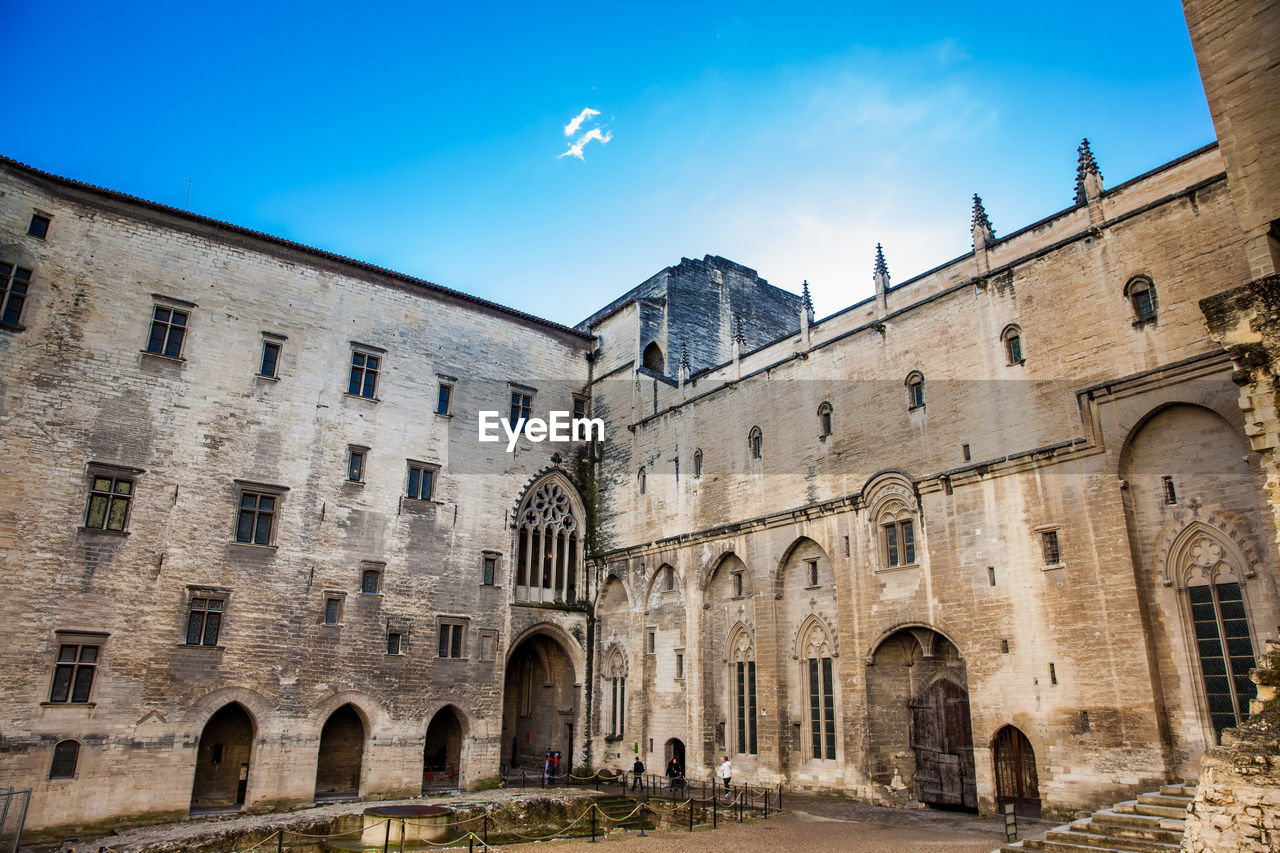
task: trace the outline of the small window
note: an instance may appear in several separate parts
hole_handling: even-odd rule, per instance
[[[274,521],[277,509],[277,495],[244,491],[241,495],[236,530],[236,542],[258,545],[269,545],[273,544]]]
[[[918,371],[914,371],[907,376],[906,385],[908,396],[908,405],[909,409],[916,409],[924,406],[925,402],[924,391],[924,375]]]
[[[675,679],[681,679],[684,677],[684,655],[682,651],[677,651],[675,654]]]
[[[969,443],[962,443],[962,459],[967,462],[971,460],[971,447]]]
[[[1173,505],[1177,503],[1177,497],[1175,485],[1172,476],[1164,476],[1162,479],[1164,498],[1164,503],[1168,505]]]
[[[1157,307],[1156,292],[1151,279],[1145,276],[1136,276],[1126,284],[1126,296],[1130,306],[1134,324],[1141,324],[1154,320],[1157,314]]]
[[[382,576],[383,573],[381,569],[374,567],[365,567],[361,573],[361,593],[369,595],[377,595],[381,593]]]
[[[496,583],[496,574],[498,559],[497,554],[484,554],[482,560],[482,580],[481,582],[483,586],[494,586]]]
[[[463,657],[463,638],[465,626],[460,623],[442,622],[440,626],[439,641],[439,658],[459,659]]]
[[[408,465],[408,474],[407,497],[416,500],[432,500],[436,468],[411,462]]]
[[[656,653],[656,631],[653,629],[649,629],[647,633],[647,653],[651,655]]]
[[[341,596],[333,595],[325,597],[323,620],[323,624],[327,626],[337,626],[341,624],[341,620],[343,600]]]
[[[498,634],[495,630],[480,630],[478,633],[479,649],[479,659],[483,661],[494,661],[496,658]]]
[[[1061,562],[1061,556],[1058,530],[1041,531],[1041,536],[1043,556],[1045,565],[1059,565]]]
[[[264,339],[258,375],[265,378],[278,378],[279,361],[282,349],[282,345],[279,340]]]
[[[347,481],[355,483],[364,483],[366,457],[368,448],[360,446],[349,446],[348,450]]]
[[[1049,664],[1049,669],[1050,681],[1051,685],[1057,685],[1058,681],[1055,664],[1051,661]]]
[[[643,495],[646,493],[647,479],[645,469],[641,468],[638,473],[638,483],[639,493]]]
[[[402,645],[401,641],[402,635],[398,632],[388,632],[386,638],[386,653],[389,655],[400,655],[402,652]]]
[[[808,587],[814,587],[819,586],[819,572],[818,561],[815,559],[806,560]]]
[[[62,740],[55,745],[48,778],[52,780],[57,779],[70,779],[75,777],[80,749],[80,744],[74,740]]]
[[[370,352],[353,348],[352,355],[348,391],[349,395],[371,399],[375,399],[378,377],[381,367],[381,356]]]
[[[1005,328],[1001,336],[1008,364],[1013,365],[1023,364],[1025,360],[1020,326],[1010,325]]]
[[[508,422],[513,430],[522,421],[527,421],[531,415],[532,394],[517,390],[513,390],[511,394],[511,401]]]
[[[16,327],[20,324],[21,314],[32,276],[32,271],[0,261],[0,322],[7,326]]]
[[[757,426],[750,430],[748,438],[750,459],[762,459],[762,430]]]
[[[128,478],[94,474],[91,478],[89,498],[84,525],[88,529],[122,532],[126,532],[134,489],[134,481]]]
[[[1009,645],[1009,641],[1006,639],[1001,639],[1001,654],[1008,654],[1010,650]]]
[[[225,599],[202,597],[192,597],[189,603],[189,611],[186,636],[186,645],[217,647],[225,604]]]
[[[700,449],[696,449],[694,455],[694,478],[698,479],[702,476],[703,468],[703,453]]]
[[[83,704],[89,702],[93,682],[99,659],[100,646],[92,644],[76,644],[68,643],[59,645],[49,702],[61,704]]]
[[[37,213],[32,216],[27,234],[40,239],[45,239],[51,222],[51,217]]]
[[[907,506],[898,501],[894,501],[885,507],[879,517],[884,565],[889,568],[914,565],[917,561],[917,556],[913,515]]]
[[[588,401],[586,397],[574,395],[573,400],[573,419],[576,421],[588,418]]]
[[[744,584],[742,572],[736,572],[732,574],[733,582],[734,597],[743,597]]]
[[[824,402],[818,407],[819,438],[824,438],[832,435],[832,414],[833,410],[830,403]]]
[[[661,348],[656,341],[652,341],[645,348],[643,352],[642,362],[645,369],[661,374],[665,373],[664,372],[665,359]]]
[[[673,567],[669,566],[665,566],[663,569],[662,587],[664,591],[673,591],[675,587],[675,575]]]
[[[442,415],[449,415],[450,413],[453,385],[442,381],[439,386],[436,409],[436,413]]]
[[[153,317],[146,352],[173,358],[181,358],[184,339],[189,317],[187,312],[163,305],[153,306]]]

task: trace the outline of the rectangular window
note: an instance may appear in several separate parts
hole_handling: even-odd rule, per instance
[[[1248,675],[1256,664],[1240,586],[1236,581],[1208,586],[1193,586],[1188,589],[1188,594],[1201,671],[1213,728],[1220,733],[1223,729],[1236,726],[1247,719],[1249,700],[1256,696],[1256,687]]]
[[[363,563],[361,571],[361,593],[368,595],[377,595],[381,593],[381,587],[384,564],[379,564]]]
[[[276,511],[277,496],[244,491],[241,496],[236,532],[236,542],[259,545],[272,545],[273,524]]]
[[[647,633],[647,648],[648,654],[655,654],[656,648],[656,632],[651,629]]]
[[[916,563],[916,552],[914,540],[913,522],[908,520],[899,522],[901,533],[904,564],[911,565]]]
[[[186,638],[186,644],[193,646],[217,646],[218,642],[225,601],[220,599],[197,597],[190,599]]]
[[[733,574],[733,579],[734,597],[743,597],[743,575],[740,571]]]
[[[348,390],[348,394],[371,399],[375,397],[381,357],[373,353],[357,349],[352,351],[351,366]]]
[[[1061,563],[1061,557],[1058,533],[1059,532],[1055,530],[1041,532],[1043,556],[1045,565],[1057,565]]]
[[[896,524],[889,524],[884,527],[886,551],[887,566],[899,566],[898,528]]]
[[[439,386],[436,410],[436,414],[446,415],[450,414],[450,409],[453,386],[442,381]]]
[[[281,343],[271,340],[264,340],[260,363],[260,369],[258,375],[267,378],[277,378],[278,374],[279,360],[282,347]]]
[[[8,263],[0,262],[0,322],[8,326],[19,326],[22,308],[27,294],[32,274],[30,270],[18,267]]]
[[[350,446],[349,449],[347,471],[347,480],[350,482],[363,483],[367,448],[355,446]]]
[[[481,661],[494,661],[496,657],[498,635],[496,631],[490,630],[481,630],[477,633],[479,644],[479,656]]]
[[[1162,479],[1164,494],[1164,500],[1165,504],[1172,505],[1177,503],[1177,494],[1172,476],[1164,476]]]
[[[812,758],[832,760],[836,758],[833,666],[831,657],[819,659],[809,659],[808,665],[810,696],[810,722]]]
[[[46,238],[51,221],[50,217],[37,213],[32,215],[27,234],[40,239]]]
[[[387,632],[386,653],[389,655],[401,655],[401,634],[397,632]]]
[[[154,305],[153,316],[146,352],[179,359],[182,355],[182,348],[189,317],[188,313],[177,309],[162,305]]]
[[[832,760],[836,759],[835,732],[834,694],[833,685],[833,662],[831,658],[822,658],[825,719],[825,759]]]
[[[459,623],[441,623],[439,629],[439,658],[459,659],[463,657],[463,634],[465,626]]]
[[[134,481],[128,478],[98,475],[92,475],[91,485],[84,526],[90,529],[124,532],[127,528],[130,506],[134,488]]]
[[[737,679],[736,701],[737,709],[737,752],[741,754],[746,752],[747,741],[746,724],[746,670],[745,662],[740,661],[736,663]]]
[[[338,596],[327,596],[325,600],[324,613],[324,624],[328,626],[335,626],[340,625],[342,605],[342,598]]]
[[[484,555],[482,563],[482,585],[487,586],[494,586],[496,582],[496,568],[498,559],[496,555]]]
[[[99,661],[99,646],[86,644],[60,644],[49,701],[53,703],[81,704],[89,701],[96,668]]]
[[[675,657],[675,679],[681,679],[684,677],[684,656],[683,652],[676,652]]]
[[[573,398],[573,420],[587,419],[587,398],[575,395]]]
[[[806,560],[808,580],[808,586],[815,587],[819,585],[818,560]]]
[[[527,421],[530,416],[532,400],[532,394],[519,391],[512,391],[509,418],[509,423],[513,429],[522,420]]]
[[[431,500],[433,495],[434,475],[437,469],[420,464],[409,462],[408,467],[408,474],[407,497],[416,500]]]

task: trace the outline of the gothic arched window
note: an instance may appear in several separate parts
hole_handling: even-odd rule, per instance
[[[579,574],[582,560],[580,533],[581,525],[574,513],[574,504],[566,488],[553,477],[541,482],[526,498],[518,515],[517,550],[514,593],[517,600],[572,603],[576,601]]]

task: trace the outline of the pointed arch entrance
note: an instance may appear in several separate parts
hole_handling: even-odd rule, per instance
[[[506,766],[541,772],[548,752],[558,752],[560,756],[557,774],[568,772],[573,763],[574,731],[579,703],[574,662],[562,640],[552,634],[552,629],[537,629],[516,644],[509,654],[504,681],[502,759]]]
[[[462,744],[464,733],[460,716],[455,708],[447,705],[439,710],[432,718],[427,729],[424,746],[422,790],[450,790],[459,788],[459,780]]]
[[[332,799],[355,798],[359,796],[365,736],[365,726],[362,717],[353,705],[345,704],[333,712],[326,721],[322,729],[317,760],[315,799]]]
[[[192,789],[191,806],[192,810],[240,806],[245,803],[253,743],[255,735],[253,719],[239,702],[230,702],[213,714],[203,728],[198,743],[195,774]]]
[[[957,648],[948,638],[926,626],[905,627],[888,635],[874,650],[865,678],[868,706],[881,710],[869,718],[867,761],[868,773],[874,782],[886,786],[914,783],[920,803],[936,806],[977,810],[977,801],[971,725],[965,666]]]
[[[1041,817],[1041,802],[1038,787],[1038,776],[1033,748],[1030,742],[1020,730],[1013,726],[1005,726],[997,732],[993,742],[993,748],[998,806],[1013,802],[1017,814],[1037,818]]]

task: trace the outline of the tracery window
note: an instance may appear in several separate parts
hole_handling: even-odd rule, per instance
[[[913,514],[905,504],[897,500],[886,502],[879,515],[882,547],[882,556],[886,567],[914,565],[917,561],[916,545]]]
[[[517,540],[518,549],[515,570],[515,596],[517,600],[574,603],[576,599],[581,558],[580,524],[573,511],[573,504],[566,489],[553,478],[541,483],[526,500],[520,513]]]
[[[740,625],[730,641],[731,662],[730,669],[735,742],[737,754],[758,754],[756,668],[755,653],[748,631]]]
[[[807,685],[809,706],[808,713],[810,734],[809,745],[810,758],[820,760],[834,760],[836,756],[835,702],[834,691],[834,666],[831,647],[826,631],[815,618],[808,626],[801,641],[802,678]]]
[[[611,738],[621,738],[625,727],[626,687],[626,677],[625,664],[621,654],[615,649],[609,660],[608,666],[606,670],[606,679],[610,693],[610,715],[608,731]]]

